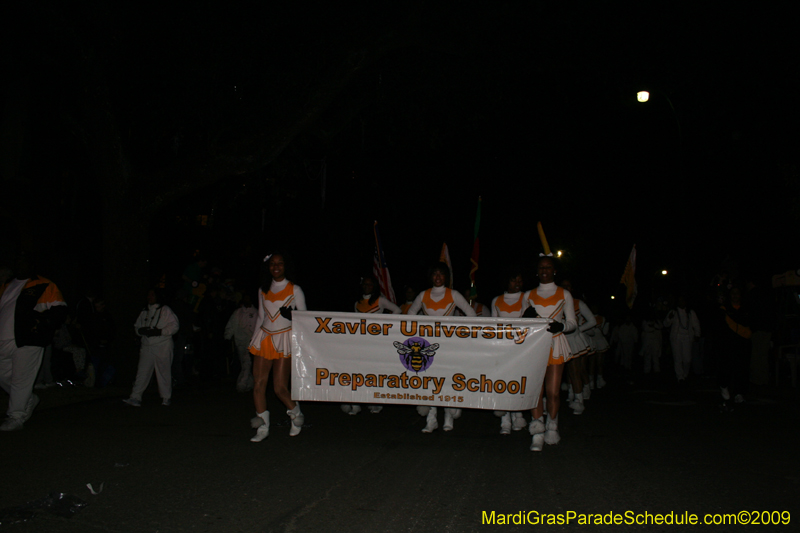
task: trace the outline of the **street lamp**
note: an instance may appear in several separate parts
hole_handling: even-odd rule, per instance
[[[681,147],[682,145],[682,129],[676,112],[672,102],[668,95],[662,92],[657,92],[656,94],[664,97],[669,105],[674,119],[676,123],[678,135],[678,146]],[[637,101],[641,103],[645,103],[649,101],[650,97],[650,93],[647,91],[637,91]]]
[[[559,250],[558,250],[556,254],[556,256],[560,258],[561,256],[562,258],[563,252],[564,251]]]
[[[662,275],[666,276],[668,273],[668,271],[666,270],[662,270],[661,273]]]

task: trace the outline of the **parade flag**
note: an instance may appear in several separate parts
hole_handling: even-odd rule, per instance
[[[537,224],[538,233],[544,250],[544,255],[548,256],[552,256],[552,253],[549,247],[543,228],[541,221],[540,220]]]
[[[633,308],[633,304],[638,292],[635,278],[636,262],[636,249],[634,244],[620,282],[626,286],[626,302],[629,308]]]
[[[447,265],[450,271],[450,279],[449,283],[448,288],[453,289],[453,270],[448,248],[446,242],[443,245],[441,252],[439,260]]]
[[[393,303],[397,303],[394,291],[393,290],[387,264],[386,263],[379,235],[377,220],[374,223],[374,233],[376,244],[373,265],[373,274],[378,281],[380,290],[382,296]]]
[[[477,289],[475,285],[475,274],[478,269],[479,251],[479,230],[481,214],[481,197],[479,197],[474,229],[474,240],[472,253],[470,261],[471,261],[470,278],[470,288],[469,299],[471,304],[477,297]]]
[[[418,315],[368,314],[319,311],[294,311],[292,327],[292,358],[291,397],[297,401],[317,401],[376,404],[422,405],[512,411],[526,410],[537,406],[551,350],[552,334],[546,330],[550,320],[539,318],[443,317]]]

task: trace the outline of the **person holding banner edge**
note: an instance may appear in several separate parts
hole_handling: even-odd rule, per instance
[[[270,373],[274,370],[273,377],[274,391],[279,400],[286,406],[288,415],[291,420],[289,436],[297,436],[300,432],[305,419],[299,404],[292,400],[289,386],[291,374],[291,349],[292,309],[306,311],[306,305],[303,290],[289,281],[286,276],[287,265],[286,254],[280,253],[266,256],[267,271],[258,296],[259,307],[258,326],[249,345],[249,351],[255,356],[253,365],[254,383],[254,403],[257,416],[251,420],[251,426],[258,430],[251,442],[259,442],[267,438],[269,431],[269,412],[266,405],[266,388]]]
[[[361,298],[356,302],[354,307],[356,313],[375,313],[380,314],[387,311],[392,314],[399,314],[401,310],[398,306],[381,296],[380,287],[376,280],[372,276],[362,277],[361,286]],[[351,415],[357,415],[361,410],[361,406],[357,404],[342,404],[341,407],[344,412]],[[382,410],[382,406],[378,405],[370,405],[369,409],[372,414],[377,414]]]
[[[555,285],[556,266],[554,258],[550,255],[542,255],[539,259],[537,266],[539,286],[527,293],[525,317],[542,317],[554,320],[546,329],[553,334],[550,357],[545,375],[544,384],[537,406],[532,409],[532,420],[528,429],[532,437],[531,451],[542,451],[544,442],[552,446],[560,441],[558,430],[558,416],[560,404],[560,388],[564,363],[571,358],[570,346],[564,334],[575,330],[577,324],[572,296],[568,291]],[[548,416],[546,425],[544,419],[544,411],[542,399],[543,393],[546,393]]]
[[[494,298],[491,304],[491,317],[516,318],[521,318],[527,305],[525,301],[525,295],[522,291],[523,285],[523,277],[520,269],[512,267],[508,270],[507,283],[507,291],[503,294]],[[494,411],[495,416],[501,417],[501,424],[500,435],[509,435],[512,429],[517,431],[525,427],[527,424],[522,412]]]
[[[450,275],[450,270],[446,263],[440,261],[431,268],[429,275],[433,287],[424,291],[417,296],[408,311],[409,315],[415,315],[422,311],[424,315],[435,316],[453,316],[456,309],[460,309],[467,317],[475,317],[476,313],[467,300],[458,292],[448,288]],[[417,410],[420,415],[426,417],[426,425],[422,432],[428,434],[438,428],[437,407],[418,406]],[[443,431],[452,431],[454,420],[460,417],[462,409],[452,408],[445,408]]]

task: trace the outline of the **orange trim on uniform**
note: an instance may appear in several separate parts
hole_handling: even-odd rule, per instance
[[[528,299],[533,301],[535,305],[538,305],[544,307],[555,305],[561,300],[564,300],[564,289],[558,286],[556,292],[548,298],[543,298],[539,296],[536,290],[531,291]]]
[[[519,299],[515,303],[511,304],[507,304],[504,299],[504,296],[501,296],[498,300],[495,306],[497,309],[499,311],[507,313],[520,312],[522,309],[522,302],[524,295],[521,291]]]
[[[408,314],[408,311],[413,303],[414,302],[408,302],[400,306],[401,312],[401,314]]]
[[[262,341],[258,350],[256,350],[252,347],[249,348],[250,353],[256,356],[269,360],[275,360],[285,358],[289,358],[291,354],[285,354],[276,350],[272,338],[275,333],[270,333],[265,331],[266,334]]]
[[[377,298],[373,304],[369,304],[369,298],[361,300],[357,302],[356,307],[357,312],[364,313],[378,313],[380,310],[380,298]]]
[[[430,296],[432,288],[424,291],[422,300],[423,308],[427,315],[427,310],[436,311],[440,309],[446,309],[450,307],[445,314],[445,316],[452,314],[454,306],[454,300],[452,294],[452,290],[448,288],[445,288],[445,294],[441,300],[437,302],[433,301]]]

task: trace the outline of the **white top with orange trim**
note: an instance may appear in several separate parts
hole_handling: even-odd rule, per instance
[[[505,292],[504,294],[494,298],[491,305],[491,316],[495,317],[512,318],[520,318],[528,306],[525,300],[525,293],[522,292],[512,293]]]
[[[402,311],[398,306],[381,296],[376,301],[371,304],[369,302],[371,295],[362,295],[362,299],[355,303],[355,312],[364,313],[375,313],[380,314],[387,310],[392,314],[398,314]]]
[[[460,309],[465,315],[472,317],[476,316],[475,310],[471,307],[468,301],[458,292],[443,286],[441,287],[433,287],[423,292],[418,295],[409,309],[407,314],[414,315],[418,314],[421,309],[424,315],[436,316],[453,316],[456,309]]]
[[[558,286],[554,283],[545,283],[526,293],[525,299],[527,303],[524,307],[534,307],[540,317],[554,320],[564,324],[564,331],[553,334],[553,340],[551,356],[554,359],[562,359],[567,360],[571,358],[572,354],[564,333],[568,333],[576,329],[576,320],[573,299],[570,292]]]
[[[268,294],[259,290],[259,314],[257,325],[266,332],[270,334],[280,333],[291,330],[292,321],[283,317],[280,313],[280,308],[285,307],[302,311],[306,311],[305,295],[300,287],[285,279],[279,282],[272,281]],[[257,329],[253,337],[258,335]]]

